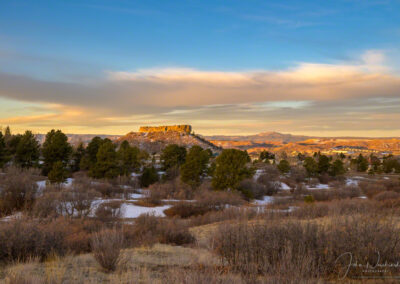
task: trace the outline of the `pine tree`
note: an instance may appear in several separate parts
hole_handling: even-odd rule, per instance
[[[45,141],[43,144],[42,150],[43,158],[44,156],[43,174],[47,175],[51,169],[52,170],[54,163],[58,162],[62,162],[65,168],[69,160],[70,155],[72,152],[72,146],[68,143],[68,139],[66,135],[60,130],[55,131],[54,129],[47,133]]]
[[[237,189],[239,185],[240,181],[251,177],[254,173],[253,169],[247,167],[247,163],[250,162],[250,157],[246,151],[242,151],[235,149],[225,149],[217,158],[214,173],[212,180],[212,184],[214,188],[218,190],[233,189]]]
[[[139,148],[130,146],[128,141],[124,140],[121,144],[119,149],[118,150],[117,154],[121,171],[124,175],[128,175],[134,170],[139,168],[140,167],[140,163],[139,158],[140,152]]]
[[[6,146],[4,137],[1,131],[0,134],[0,168],[4,166],[7,160],[6,157]]]
[[[81,170],[81,162],[84,157],[85,157],[86,151],[84,146],[82,142],[81,142],[76,149],[73,150],[72,159],[72,171],[75,172]]]
[[[307,173],[309,177],[311,177],[315,176],[318,172],[318,165],[314,158],[310,157],[306,157],[304,161],[303,166],[306,170]]]
[[[90,175],[96,178],[104,178],[111,179],[117,177],[120,173],[117,164],[117,154],[115,150],[115,147],[111,141],[107,138],[101,145],[96,156],[96,162],[90,171]]]
[[[162,162],[164,170],[167,170],[173,167],[178,167],[182,165],[185,161],[186,155],[186,148],[178,145],[176,144],[171,144],[167,146],[166,146],[162,152],[161,157]]]
[[[286,160],[284,159],[280,161],[277,167],[280,172],[284,174],[288,173],[289,172],[291,167],[290,166],[289,162]]]
[[[207,170],[207,166],[210,158],[210,154],[207,150],[203,150],[200,146],[193,146],[189,151],[186,157],[185,163],[181,166],[181,180],[187,184],[192,185],[190,186],[195,187],[199,185],[201,181],[201,177],[205,172]]]
[[[67,177],[68,172],[66,170],[64,165],[62,161],[58,161],[54,163],[52,168],[49,172],[48,174],[48,178],[51,183],[61,183],[65,181]]]
[[[26,131],[20,138],[18,144],[16,148],[15,160],[16,164],[22,167],[28,167],[37,166],[40,154],[40,148],[38,142],[34,136],[31,131]]]

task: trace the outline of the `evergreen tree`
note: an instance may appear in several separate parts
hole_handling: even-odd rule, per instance
[[[217,157],[212,182],[213,187],[218,190],[233,189],[237,189],[241,181],[247,178],[250,178],[254,173],[253,169],[247,168],[247,163],[250,162],[250,157],[246,151],[242,151],[235,149],[224,149],[221,154]]]
[[[380,159],[374,155],[372,153],[370,156],[370,161],[372,168],[374,171],[374,172],[378,171],[381,165]]]
[[[51,183],[60,183],[65,182],[65,181],[67,177],[68,173],[63,162],[61,161],[57,161],[53,163],[53,167],[52,168],[49,172],[48,174],[48,178]]]
[[[270,151],[262,151],[259,156],[259,159],[261,162],[268,163],[269,165],[270,161],[268,160],[274,160],[275,158],[275,154],[268,152]]]
[[[120,173],[117,164],[117,154],[115,150],[115,147],[111,141],[108,139],[103,142],[98,151],[96,158],[96,162],[90,171],[90,176],[97,178],[104,178],[111,179],[117,177]]]
[[[318,172],[321,174],[328,173],[330,166],[330,162],[329,158],[325,155],[319,155],[318,164]]]
[[[84,157],[85,157],[86,151],[86,150],[82,142],[73,150],[72,159],[72,166],[71,168],[73,172],[77,172],[77,171],[81,170],[81,162]]]
[[[4,166],[7,161],[6,156],[7,158],[6,151],[6,146],[4,137],[1,131],[0,132],[0,168]]]
[[[362,154],[359,154],[359,155],[356,160],[357,166],[357,171],[360,172],[365,172],[368,168],[368,161],[365,157],[364,158]]]
[[[10,139],[12,135],[11,132],[10,128],[11,127],[7,126],[4,133],[5,140]]]
[[[330,175],[332,176],[336,176],[343,175],[346,171],[344,167],[343,161],[339,159],[336,159],[332,164],[330,170]]]
[[[15,160],[16,164],[22,167],[28,167],[37,166],[40,154],[40,148],[38,142],[34,136],[31,131],[26,131],[20,138],[18,144],[16,148]]]
[[[80,170],[88,170],[94,167],[95,164],[97,160],[97,154],[100,147],[104,142],[105,140],[101,139],[101,138],[97,136],[93,138],[92,138],[85,150],[85,154],[81,159],[80,164],[79,166]]]
[[[146,188],[147,187],[154,183],[156,183],[159,179],[159,177],[157,171],[154,167],[150,167],[148,168],[144,168],[141,176],[140,179],[141,186]]]
[[[391,155],[392,156],[385,157],[382,164],[383,168],[383,171],[386,173],[391,173],[396,172],[396,173],[400,172],[400,164],[398,160],[396,159]]]
[[[277,166],[278,169],[281,173],[285,174],[289,172],[291,167],[290,166],[289,162],[287,160],[283,159],[284,160],[281,160]]]
[[[16,134],[18,135],[13,135],[9,138],[7,140],[5,135],[5,139],[7,155],[11,158],[14,157],[16,154],[17,148],[22,136],[21,134]]]
[[[130,146],[128,140],[127,142],[126,140],[121,143],[120,147],[117,152],[119,163],[121,170],[122,174],[127,175],[128,175],[134,170],[139,168],[140,166],[139,155],[140,157],[140,152],[139,148]]]
[[[207,170],[207,166],[210,158],[210,154],[207,150],[203,150],[200,146],[193,146],[189,151],[186,157],[186,161],[181,168],[181,180],[186,183],[194,187],[199,185],[201,181],[201,177],[205,172]]]
[[[303,165],[306,170],[307,173],[309,177],[311,177],[315,176],[318,172],[318,165],[316,161],[312,157],[309,157],[305,158]]]
[[[43,143],[42,152],[44,160],[43,169],[43,174],[47,175],[53,168],[54,163],[58,162],[62,162],[64,168],[68,164],[69,158],[72,152],[72,148],[68,141],[67,136],[60,130],[54,130],[54,129],[46,134],[45,142]]]
[[[160,159],[161,158],[164,170],[167,170],[174,167],[178,168],[185,162],[186,154],[186,148],[182,146],[180,146],[176,144],[171,144],[167,146],[163,149]]]
[[[94,137],[88,145],[86,150],[89,160],[90,165],[94,165],[97,161],[97,154],[101,145],[106,141],[102,139],[101,138],[96,136],[97,137]]]

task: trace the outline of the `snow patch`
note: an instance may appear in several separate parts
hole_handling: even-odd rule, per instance
[[[137,206],[137,205],[125,203],[121,205],[121,209],[123,216],[123,218],[136,218],[140,216],[142,214],[152,214],[158,217],[164,217],[166,216],[163,211],[170,208],[171,206],[172,205],[167,205],[156,207],[147,207]]]
[[[358,180],[353,179],[349,178],[347,178],[346,181],[346,185],[349,186],[357,186],[358,184]]]
[[[315,186],[311,187],[307,185],[307,189],[311,190],[320,189],[328,189],[330,188],[329,185],[325,184],[316,184]]]
[[[264,196],[262,200],[256,200],[252,203],[254,204],[259,205],[266,205],[272,203],[274,199],[274,197],[270,196]]]
[[[280,185],[280,189],[283,190],[291,190],[291,188],[285,183],[281,182]]]
[[[46,188],[46,180],[41,180],[43,181],[37,181],[36,183],[39,191],[41,191]]]

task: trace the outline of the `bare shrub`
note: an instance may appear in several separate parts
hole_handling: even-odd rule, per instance
[[[290,177],[295,183],[299,183],[304,181],[306,179],[307,175],[307,173],[304,167],[300,166],[293,166],[295,167],[291,167],[290,173]]]
[[[11,167],[12,168],[7,168],[5,175],[0,176],[0,215],[7,215],[12,213],[13,211],[25,209],[29,210],[32,208],[36,195],[37,189],[37,185],[34,178],[34,174],[31,170],[27,169],[23,169]]]
[[[211,211],[204,214],[205,215],[194,216],[189,219],[189,226],[197,226],[214,223],[229,220],[249,220],[254,218],[258,215],[256,210],[247,210],[247,208],[231,207],[226,209],[222,211]]]
[[[159,218],[149,214],[142,214],[135,220],[135,224],[129,228],[129,229],[126,233],[127,240],[131,242],[132,245],[143,245],[150,246],[156,243],[162,243],[179,245],[190,244],[194,242],[194,237],[189,233],[187,225],[180,220]]]
[[[370,214],[375,213],[377,209],[376,204],[368,200],[344,199],[346,200],[336,200],[325,202],[318,202],[311,204],[297,204],[298,208],[290,213],[290,215],[298,218],[307,219],[313,219],[321,217],[330,216],[345,216],[357,214]]]
[[[394,191],[400,193],[400,180],[385,180],[383,183],[387,191]]]
[[[239,192],[216,191],[206,190],[200,190],[196,192],[194,198],[199,204],[206,205],[216,210],[224,209],[226,205],[231,205],[235,206],[242,205],[244,202]]]
[[[32,214],[33,216],[41,218],[56,217],[60,215],[60,213],[58,210],[58,203],[59,193],[55,191],[51,190],[46,190],[41,196],[36,199],[34,206],[32,210]]]
[[[258,183],[264,186],[264,190],[263,195],[272,195],[276,194],[279,190],[281,186],[280,180],[276,178],[275,175],[271,175],[267,173],[261,175],[257,180]]]
[[[210,211],[214,210],[215,209],[211,207],[204,204],[193,203],[187,202],[178,202],[177,204],[165,210],[164,209],[164,214],[169,217],[172,217],[177,216],[181,218],[188,218],[192,216],[202,215]]]
[[[158,183],[152,184],[149,188],[150,192],[152,192],[160,198],[165,199],[192,199],[193,197],[193,189],[188,185],[184,183],[179,179],[181,178],[177,178],[173,180],[168,180],[164,183]]]
[[[273,192],[269,192],[265,185],[261,184],[257,182],[252,179],[246,179],[242,181],[241,180],[239,187],[240,190],[246,198],[247,200],[252,199],[262,199],[265,195],[269,195],[273,194]]]
[[[159,205],[162,203],[162,199],[164,199],[166,195],[165,191],[164,193],[163,190],[164,188],[170,186],[168,185],[164,186],[160,186],[156,184],[153,184],[150,188],[145,194],[144,202],[150,205],[155,205],[153,206]]]
[[[216,244],[216,252],[221,256],[221,260],[234,270],[249,275],[259,274],[286,279],[304,279],[337,276],[338,271],[346,267],[348,263],[336,263],[338,257],[347,252],[352,253],[354,261],[377,263],[378,251],[382,260],[395,263],[400,254],[399,234],[400,230],[397,224],[387,219],[371,218],[370,215],[335,218],[326,224],[320,225],[310,221],[302,223],[278,220],[269,222],[221,226],[214,240]],[[354,273],[359,273],[356,267],[349,272],[349,277]]]
[[[98,233],[94,234],[91,240],[91,244],[93,252],[94,257],[101,266],[105,271],[110,272],[115,271],[120,260],[120,253],[123,246],[123,233],[114,229],[112,230],[103,230]]]
[[[158,241],[161,243],[179,245],[191,244],[194,243],[195,239],[188,230],[187,226],[182,224],[179,220],[161,220],[158,226]]]
[[[50,220],[41,220],[24,218],[0,223],[0,261],[13,261],[17,260],[24,261],[33,258],[37,258],[43,260],[50,255],[54,254],[59,255],[63,255],[68,252],[81,253],[90,251],[90,239],[92,234],[100,229],[100,225],[97,221],[87,220],[69,219],[62,217]]]
[[[92,211],[92,207],[95,197],[99,195],[92,189],[88,188],[81,184],[77,184],[67,189],[63,189],[59,194],[57,201],[57,209],[60,215],[65,215],[71,217],[84,217],[89,215]]]
[[[342,199],[359,197],[361,194],[361,190],[356,186],[348,186],[348,187],[332,189],[313,190],[309,192],[314,198],[317,201],[327,201],[337,199]]]
[[[157,233],[157,229],[159,222],[159,218],[151,214],[143,214],[136,218],[133,226],[131,226],[127,232],[127,238],[132,244],[141,245],[150,245],[156,243],[158,240]]]
[[[399,193],[392,191],[384,191],[380,193],[379,193],[376,195],[374,197],[375,200],[381,201],[393,199],[399,199],[400,197],[400,193]]]
[[[36,221],[25,219],[4,223],[0,225],[0,260],[7,261],[19,260],[23,261],[28,259],[37,257],[42,260],[51,253],[56,253],[61,255],[66,252],[66,248],[63,242],[63,235],[62,228],[53,228],[54,230],[50,232],[42,225]]]
[[[359,183],[359,186],[362,191],[368,198],[372,198],[377,194],[383,191],[385,191],[385,187],[375,182],[369,181],[368,182],[364,181]]]
[[[112,183],[106,182],[103,182],[99,183],[93,183],[91,186],[93,189],[94,190],[100,193],[102,197],[112,197],[118,194],[124,193],[122,192],[124,191],[120,188],[111,184]]]
[[[318,178],[319,182],[323,184],[327,184],[335,180],[335,178],[326,173],[319,175]]]
[[[96,218],[105,223],[114,223],[120,220],[120,219],[122,215],[121,206],[121,202],[119,201],[113,201],[109,202],[101,203],[97,208],[95,214]]]

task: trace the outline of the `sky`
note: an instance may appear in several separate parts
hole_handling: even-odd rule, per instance
[[[140,125],[158,125],[191,124],[196,133],[207,135],[215,134],[242,135],[271,131],[318,136],[400,137],[400,0],[265,1],[245,0],[161,0],[157,1],[113,0],[0,0],[0,126],[10,125],[13,132],[20,132],[29,129],[37,133],[44,133],[54,128],[68,133],[85,134],[124,134],[138,129]]]

